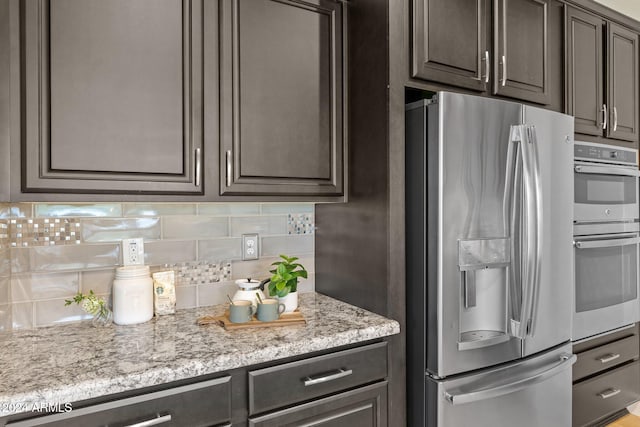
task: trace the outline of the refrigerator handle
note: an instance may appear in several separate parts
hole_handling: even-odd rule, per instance
[[[572,354],[563,354],[558,362],[554,362],[551,366],[535,375],[528,377],[520,378],[510,382],[501,384],[491,388],[482,388],[478,390],[457,394],[450,393],[446,391],[444,393],[445,400],[454,405],[470,403],[497,397],[516,392],[523,389],[545,381],[550,378],[569,368],[575,363],[577,356]]]
[[[509,234],[521,236],[518,242],[519,248],[519,257],[514,257],[513,262],[519,263],[520,277],[513,277],[520,282],[521,292],[519,315],[517,319],[512,318],[510,324],[511,334],[517,338],[524,339],[526,335],[533,335],[535,308],[537,304],[538,289],[540,284],[542,237],[542,225],[540,221],[542,217],[542,208],[540,174],[536,139],[534,127],[529,125],[515,125],[511,127],[510,146],[508,152],[507,166],[510,171],[512,162],[509,153],[512,149],[511,145],[519,145],[522,161],[522,183],[523,189],[521,217],[519,222],[521,230],[509,230]],[[512,191],[511,176],[507,173],[506,190]]]

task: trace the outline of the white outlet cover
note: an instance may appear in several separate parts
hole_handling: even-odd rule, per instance
[[[135,238],[131,239],[122,239],[122,263],[124,266],[131,265],[144,265],[144,243],[143,238]]]
[[[253,260],[259,258],[259,235],[255,233],[250,234],[242,234],[242,260]]]

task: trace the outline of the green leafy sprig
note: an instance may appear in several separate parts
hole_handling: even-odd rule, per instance
[[[298,277],[307,278],[307,270],[300,264],[295,262],[300,258],[294,257],[289,257],[281,254],[282,261],[277,261],[271,264],[277,267],[270,271],[272,275],[269,285],[269,292],[271,296],[285,297],[288,293],[297,291]]]
[[[103,298],[96,296],[92,290],[90,290],[88,295],[85,295],[79,292],[74,296],[72,300],[65,300],[65,306],[68,306],[74,303],[80,305],[83,310],[88,313],[95,316],[101,315],[105,313],[108,309],[106,302]]]

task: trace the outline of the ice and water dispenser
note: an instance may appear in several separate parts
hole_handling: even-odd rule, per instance
[[[508,329],[509,268],[510,264],[510,238],[495,238],[493,239],[479,239],[459,240],[458,263],[460,275],[459,333],[458,350],[469,350],[489,346],[510,340]]]

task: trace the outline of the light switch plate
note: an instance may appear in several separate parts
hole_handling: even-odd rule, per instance
[[[124,266],[131,265],[140,265],[144,264],[144,247],[143,238],[134,238],[132,239],[122,239],[122,260]]]
[[[242,260],[253,260],[259,258],[259,235],[254,233],[255,234],[242,234]]]

